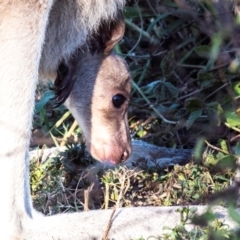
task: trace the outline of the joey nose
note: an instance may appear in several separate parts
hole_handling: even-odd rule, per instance
[[[120,163],[122,163],[126,161],[130,155],[130,150],[126,149],[125,149],[121,157]]]
[[[129,142],[127,143],[121,145],[123,146],[118,146],[120,145],[119,143],[113,144],[107,144],[103,143],[99,145],[95,144],[87,144],[88,146],[88,148],[92,156],[96,159],[102,162],[110,163],[114,165],[125,162],[129,157],[131,153],[131,143]]]

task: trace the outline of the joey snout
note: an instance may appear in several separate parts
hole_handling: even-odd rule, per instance
[[[77,72],[71,71],[66,72],[65,80],[70,74],[75,78],[73,86],[68,99],[66,100],[65,104],[70,110],[82,129],[86,140],[87,146],[92,156],[98,160],[115,164],[125,161],[131,155],[131,147],[128,122],[127,117],[127,110],[129,102],[131,87],[129,71],[125,62],[125,61],[115,54],[112,54],[108,56],[101,56],[89,55],[85,56],[84,61],[76,67]],[[89,71],[85,71],[89,66],[93,67]]]
[[[100,125],[101,118],[93,119],[94,124],[92,126],[92,131],[91,138],[89,142],[87,142],[88,147],[93,157],[103,162],[108,162],[114,164],[122,163],[127,160],[131,153],[131,143],[129,134],[128,129],[128,124],[126,120],[119,118],[113,122],[112,120],[105,121],[106,125],[102,123]]]

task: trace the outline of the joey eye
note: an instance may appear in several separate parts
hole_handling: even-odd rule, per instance
[[[117,108],[120,108],[125,101],[127,99],[121,94],[117,94],[112,97],[112,101],[113,105]]]

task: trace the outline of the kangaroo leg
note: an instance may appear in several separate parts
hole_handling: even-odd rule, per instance
[[[0,95],[0,159],[1,163],[0,174],[1,197],[0,198],[0,239],[21,239],[22,233],[26,219],[31,218],[32,212],[32,204],[30,199],[28,150],[34,103],[35,88],[37,81],[39,64],[48,16],[54,0],[27,1],[17,0],[13,1],[1,1],[0,8]]]

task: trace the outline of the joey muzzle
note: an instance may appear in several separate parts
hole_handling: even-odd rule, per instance
[[[127,140],[119,144],[120,143],[113,144],[105,143],[101,143],[94,145],[93,146],[93,142],[88,144],[87,145],[90,152],[93,157],[102,162],[106,163],[117,164],[125,162],[129,157],[131,153],[131,144],[129,140]]]

